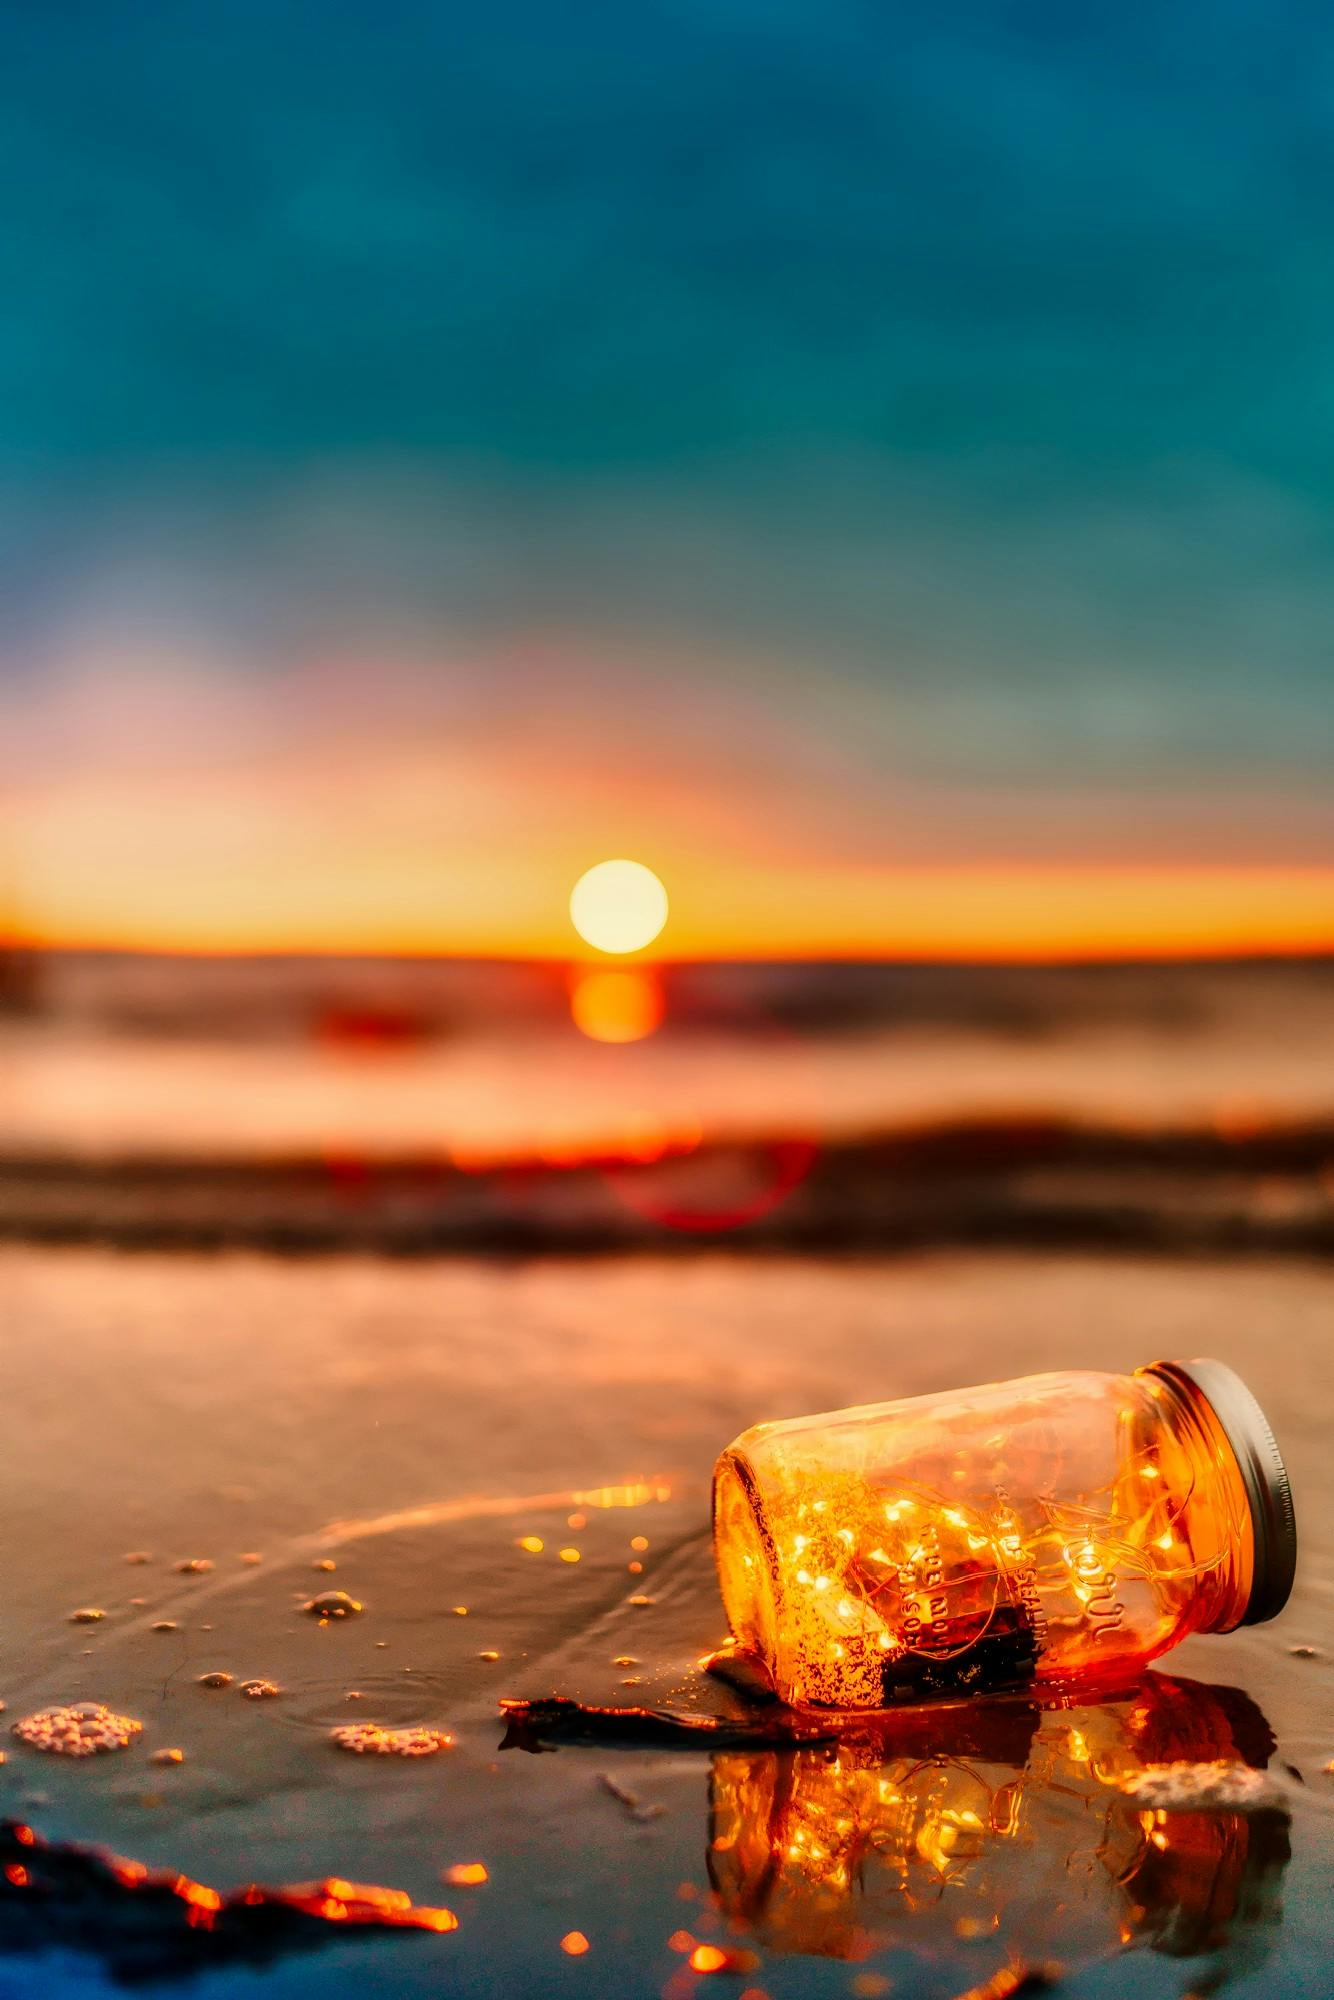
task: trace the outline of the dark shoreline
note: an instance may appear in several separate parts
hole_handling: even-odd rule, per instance
[[[1224,1131],[1202,1126],[1159,1130],[1115,1129],[1050,1117],[949,1122],[815,1146],[800,1139],[717,1143],[648,1163],[608,1154],[557,1167],[534,1157],[468,1173],[439,1157],[383,1157],[351,1153],[265,1158],[8,1154],[0,1157],[0,1239],[191,1251],[251,1248],[275,1253],[330,1254],[351,1250],[394,1256],[572,1254],[709,1249],[743,1252],[883,1253],[938,1245],[1334,1257],[1334,1119]]]

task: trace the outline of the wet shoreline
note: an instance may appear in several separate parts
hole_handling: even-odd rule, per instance
[[[411,1258],[447,1254],[614,1254],[636,1249],[685,1250],[701,1238],[730,1251],[897,1252],[925,1247],[988,1246],[1327,1257],[1334,1253],[1334,1122],[1264,1122],[1254,1129],[1098,1127],[1055,1117],[952,1121],[861,1139],[781,1139],[701,1145],[648,1161],[606,1151],[561,1166],[534,1155],[467,1172],[440,1156],[382,1157],[354,1152],[280,1158],[0,1154],[0,1239],[194,1251],[242,1247],[299,1255],[361,1250]]]
[[[323,2000],[375,1988],[402,2000],[441,1991],[706,1996],[717,1952],[774,2000],[847,2000],[854,1975],[891,1979],[902,2000],[953,2000],[1015,1961],[1058,1961],[1070,2000],[1178,2000],[1186,1977],[1255,1999],[1304,2000],[1329,1955],[1326,1888],[1334,1831],[1330,1689],[1334,1554],[1328,1522],[1331,1278],[1313,1261],[932,1252],[883,1261],[712,1255],[533,1260],[209,1257],[0,1246],[9,1447],[0,1473],[7,1614],[0,1666],[6,1725],[57,1702],[102,1702],[143,1726],[124,1752],[77,1759],[43,1754],[7,1733],[0,1810],[51,1842],[93,1844],[227,1892],[246,1883],[378,1883],[458,1915],[458,1931],[341,1942],[326,1923],[264,1962],[265,2000]],[[708,1476],[715,1452],[751,1420],[1051,1366],[1124,1367],[1167,1352],[1213,1352],[1242,1369],[1271,1417],[1293,1472],[1303,1544],[1295,1601],[1277,1624],[1185,1642],[1134,1692],[1077,1707],[1018,1700],[923,1707],[795,1747],[745,1737],[746,1704],[701,1669],[725,1634],[708,1544]],[[11,1967],[56,1996],[113,1993],[129,1908],[81,1932],[77,1979],[50,1924],[10,1929]],[[1273,1783],[1147,1803],[1120,1782],[1183,1759],[1205,1777],[1229,1760]],[[424,1758],[347,1755],[333,1734],[351,1723],[447,1733],[451,1744]],[[228,1995],[237,1964],[190,1942],[191,1992]],[[535,1703],[542,1754],[500,1749],[513,1701]],[[336,1587],[365,1610],[322,1622],[302,1607]],[[821,1848],[847,1822],[836,1866],[806,1866],[797,1831]],[[485,1885],[445,1886],[448,1869],[481,1863]],[[639,1709],[665,1716],[661,1742],[642,1741]],[[257,1677],[281,1692],[246,1700]]]

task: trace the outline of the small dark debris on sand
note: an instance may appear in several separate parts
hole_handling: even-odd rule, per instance
[[[637,1794],[621,1784],[608,1773],[599,1773],[599,1783],[604,1791],[621,1804],[626,1810],[630,1818],[641,1824],[663,1816],[666,1809],[661,1803],[646,1803],[640,1800]]]
[[[565,1698],[552,1697],[529,1701],[502,1701],[501,1707],[506,1727],[501,1747],[539,1751],[565,1744],[639,1748],[652,1747],[709,1749],[783,1747],[829,1740],[838,1733],[835,1726],[779,1708],[756,1718],[689,1717],[635,1706],[594,1706]]]

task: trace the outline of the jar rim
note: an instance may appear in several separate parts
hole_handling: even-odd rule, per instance
[[[1288,1473],[1268,1419],[1250,1389],[1234,1369],[1215,1359],[1201,1357],[1183,1361],[1157,1361],[1137,1370],[1136,1374],[1157,1376],[1189,1400],[1207,1404],[1232,1448],[1245,1491],[1252,1524],[1254,1547],[1251,1587],[1240,1625],[1257,1624],[1275,1618],[1288,1602],[1295,1576],[1297,1545],[1294,1504]]]

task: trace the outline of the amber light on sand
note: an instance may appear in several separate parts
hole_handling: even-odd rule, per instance
[[[453,1864],[443,1871],[442,1880],[450,1886],[481,1886],[489,1881],[489,1873],[486,1865],[480,1862]]]
[[[689,1957],[690,1970],[700,1974],[741,1973],[755,1969],[759,1961],[754,1953],[734,1947],[723,1947],[709,1943],[695,1945]]]
[[[138,1907],[138,1939],[146,1952],[155,1944],[164,1949],[183,1932],[205,1932],[217,1945],[220,1964],[230,1940],[237,1951],[295,1917],[351,1927],[412,1929],[444,1934],[458,1929],[458,1918],[445,1907],[415,1905],[404,1891],[334,1878],[291,1886],[268,1888],[254,1883],[225,1895],[174,1870],[157,1871],[109,1852],[76,1845],[47,1843],[24,1824],[0,1821],[0,1860],[6,1882],[58,1916],[64,1914],[73,1933],[89,1910],[124,1911],[128,1899]],[[11,1846],[23,1851],[22,1865],[4,1859]]]

